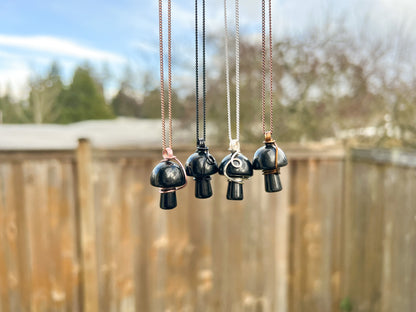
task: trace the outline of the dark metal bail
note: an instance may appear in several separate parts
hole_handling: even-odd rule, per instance
[[[265,190],[267,192],[278,192],[283,189],[280,178],[280,168],[285,166],[288,164],[287,159],[283,151],[279,148],[278,148],[276,143],[271,136],[271,132],[265,132],[265,145],[257,150],[254,155],[253,162],[253,168],[256,170],[262,170],[264,176]]]
[[[184,168],[180,162],[173,154],[172,150],[168,148],[163,151],[163,156],[164,158],[153,170],[150,177],[150,181],[151,185],[159,188],[160,196],[160,208],[167,210],[175,208],[177,205],[176,195],[176,191],[186,186],[186,174]]]
[[[206,147],[204,139],[200,138],[198,141],[197,149],[195,153],[189,156],[185,164],[186,172],[188,176],[192,176],[195,181],[195,197],[198,198],[203,199],[211,197],[213,193],[211,185],[211,175],[212,175],[218,172],[218,167],[217,163],[215,159],[209,152],[208,146]]]

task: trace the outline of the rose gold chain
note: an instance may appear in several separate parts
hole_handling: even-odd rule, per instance
[[[169,129],[169,147],[172,148],[172,59],[171,52],[172,48],[171,29],[171,0],[168,0],[168,107]]]
[[[261,93],[262,99],[262,125],[263,133],[267,132],[266,131],[265,126],[265,114],[266,98],[265,94],[266,90],[266,52],[265,39],[266,41],[265,35],[266,37],[265,30],[265,0],[262,0],[262,95]]]
[[[164,108],[165,104],[164,89],[164,69],[163,36],[163,21],[162,0],[159,0],[159,41],[160,63],[160,91],[161,107],[161,111],[162,133],[162,145],[163,149],[166,149],[165,126],[165,115]]]
[[[167,148],[166,143],[166,137],[165,114],[165,109],[164,68],[164,62],[163,39],[163,0],[159,0],[159,41],[160,63],[160,87],[161,109],[162,135],[162,146],[164,150]],[[169,129],[169,148],[172,148],[172,82],[172,68],[171,45],[171,0],[168,0],[168,107]]]
[[[270,124],[270,129],[271,135],[273,132],[273,48],[272,27],[272,8],[271,6],[272,0],[269,0],[269,44],[270,64],[270,69],[269,67],[270,73]]]
[[[266,134],[266,124],[265,120],[266,108],[266,13],[266,9],[265,0],[262,0],[262,96],[262,129],[264,134]],[[269,55],[270,95],[270,133],[274,132],[273,131],[273,50],[272,27],[272,21],[271,0],[269,0],[268,6],[269,14]]]

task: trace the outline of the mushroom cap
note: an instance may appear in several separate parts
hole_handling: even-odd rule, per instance
[[[194,154],[190,155],[185,164],[186,172],[188,176],[192,176],[196,178],[200,178],[205,176],[214,174],[218,172],[218,166],[216,161],[214,157],[206,150],[198,150]]]
[[[248,158],[243,155],[243,154],[240,153],[234,158],[237,159],[241,162],[241,166],[237,167],[234,166],[233,163],[230,163],[227,168],[227,174],[229,177],[236,178],[247,178],[252,176],[253,174],[253,167],[251,163]],[[224,175],[224,169],[226,165],[230,160],[233,154],[229,154],[222,160],[220,165],[219,168],[219,174]]]
[[[275,165],[276,149],[275,145],[270,143],[266,143],[266,145],[261,147],[255,152],[253,160],[253,168],[257,170],[270,170],[275,169]],[[284,152],[278,147],[278,167],[282,167],[287,166],[288,162]]]
[[[186,178],[185,174],[182,169],[179,165],[173,162],[169,161],[165,161],[158,164],[153,170],[150,177],[150,182],[152,186],[163,188],[173,188],[181,186],[186,183]]]

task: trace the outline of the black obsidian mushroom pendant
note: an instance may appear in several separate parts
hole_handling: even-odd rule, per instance
[[[151,185],[160,188],[160,208],[167,210],[175,208],[177,205],[176,195],[176,191],[186,186],[186,175],[185,170],[179,160],[174,156],[172,151],[170,148],[166,148],[163,152],[164,159],[154,168],[151,174],[150,181]]]
[[[244,196],[243,191],[243,182],[253,176],[253,168],[251,163],[247,157],[240,153],[239,146],[238,142],[232,142],[230,145],[231,154],[227,155],[222,161],[219,167],[219,174],[224,176],[228,179],[227,200],[242,200]]]
[[[195,181],[195,197],[198,198],[203,199],[211,197],[213,193],[211,185],[211,175],[212,175],[218,172],[218,167],[217,163],[215,159],[209,152],[208,146],[207,148],[203,139],[199,139],[197,149],[195,153],[189,156],[185,164],[186,172],[187,176],[192,176]]]
[[[262,170],[264,175],[265,187],[266,192],[278,192],[283,189],[280,178],[280,168],[286,166],[288,163],[285,153],[279,148],[277,146],[276,142],[272,138],[270,132],[266,132],[264,141],[265,145],[257,150],[254,155],[253,164],[253,168],[256,170]]]

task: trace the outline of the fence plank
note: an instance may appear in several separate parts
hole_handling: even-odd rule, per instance
[[[412,311],[416,303],[416,265],[413,260],[416,249],[416,171],[412,166],[412,153],[407,152],[404,158],[396,151],[393,157],[385,150],[373,161],[371,152],[362,151],[354,152],[351,161],[344,162],[342,153],[308,153],[307,149],[287,153],[291,164],[282,170],[283,192],[266,195],[260,171],[244,185],[245,201],[235,202],[226,200],[227,180],[217,175],[213,177],[214,196],[209,200],[194,199],[194,183],[191,179],[187,188],[178,192],[178,208],[169,212],[158,209],[159,193],[149,183],[150,172],[159,160],[154,151],[92,151],[88,141],[81,140],[75,157],[70,152],[33,154],[26,152],[0,154],[0,311],[216,311],[262,311],[267,312],[338,311],[342,299],[350,298],[354,311]],[[183,160],[189,155],[182,149],[178,155]]]
[[[12,207],[12,203],[13,197],[10,189],[13,189],[11,181],[12,175],[12,166],[9,164],[0,164],[0,244],[0,250],[1,254],[0,259],[0,299],[1,311],[9,311],[13,309],[15,299],[17,275],[16,270],[13,266],[15,265],[14,259],[13,246],[16,239],[17,231],[17,227],[15,219],[15,212]]]
[[[383,206],[383,191],[380,184],[383,180],[383,171],[376,166],[363,163],[357,163],[353,165],[351,177],[352,179],[351,185],[350,204],[346,209],[348,214],[345,227],[346,251],[346,270],[345,274],[346,288],[346,296],[351,298],[353,307],[358,311],[380,310],[380,293],[382,262],[382,241],[383,233],[381,225],[384,219],[382,204]]]
[[[82,266],[81,271],[82,276],[83,306],[83,311],[88,312],[94,312],[99,311],[98,280],[97,271],[96,238],[96,219],[94,205],[94,193],[92,177],[92,155],[90,142],[85,139],[80,139],[77,151],[77,175],[78,179],[77,184],[77,188],[79,208],[80,228],[81,262]]]
[[[384,180],[385,196],[385,200],[390,203],[384,207],[385,217],[385,222],[384,229],[385,233],[383,258],[384,262],[383,277],[383,286],[382,311],[409,311],[414,310],[416,300],[414,295],[416,290],[416,265],[414,259],[416,248],[416,195],[415,191],[416,187],[416,169],[409,170],[405,168],[390,167],[386,169],[386,179]]]

